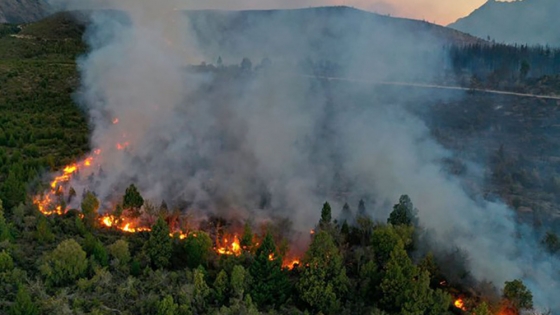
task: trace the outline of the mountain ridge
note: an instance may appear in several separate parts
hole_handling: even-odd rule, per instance
[[[556,30],[560,28],[560,21],[558,21],[557,16],[560,11],[560,2],[553,0],[528,0],[508,2],[489,0],[480,7],[467,16],[459,19],[455,22],[448,25],[448,27],[482,38],[491,38],[496,41],[510,44],[547,45],[560,47],[560,35]]]
[[[45,17],[49,14],[49,8],[47,4],[44,0],[2,0],[0,3],[0,23],[7,23],[16,24],[33,22]]]

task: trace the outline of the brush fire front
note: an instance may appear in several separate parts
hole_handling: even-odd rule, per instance
[[[79,175],[81,171],[91,168],[95,163],[94,156],[90,156],[83,160],[83,161],[66,166],[59,175],[54,178],[49,185],[50,189],[40,195],[35,196],[33,200],[39,211],[47,216],[58,215],[63,215],[67,212],[65,200],[65,194],[69,200],[75,197],[76,193],[73,189],[67,187],[73,178]],[[113,210],[104,214],[96,214],[97,218],[96,221],[99,228],[118,230],[124,233],[130,233],[151,232],[151,225],[155,222],[155,218],[146,214],[136,217],[127,211],[115,211]],[[259,246],[259,240],[255,239],[251,247],[247,246],[242,246],[237,233],[226,233],[222,232],[223,235],[216,235],[213,239],[214,245],[213,249],[216,254],[226,256],[239,256],[245,251],[249,251]],[[165,214],[170,231],[169,236],[183,241],[189,237],[197,237],[197,233],[184,229],[179,228],[178,219],[177,215]],[[299,266],[299,259],[292,255],[285,257],[282,264],[283,268],[290,269]],[[275,254],[269,254],[269,260],[276,260]],[[93,155],[99,156],[102,151],[96,150]],[[83,213],[79,216],[83,218]]]

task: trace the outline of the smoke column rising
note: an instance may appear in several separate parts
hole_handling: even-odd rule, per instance
[[[93,181],[77,180],[71,183],[76,189],[92,189],[107,206],[132,182],[137,184],[146,199],[189,202],[187,207],[229,215],[261,216],[278,215],[290,217],[298,229],[305,231],[316,222],[322,201],[334,201],[334,209],[340,209],[338,191],[347,183],[353,190],[349,201],[357,205],[358,196],[374,196],[372,215],[383,221],[390,210],[386,205],[395,202],[401,194],[408,194],[419,209],[420,224],[435,232],[437,245],[444,249],[462,248],[469,256],[469,269],[477,280],[490,280],[499,287],[507,280],[523,278],[532,290],[537,304],[559,310],[560,305],[553,293],[558,291],[558,276],[552,268],[558,261],[539,252],[537,242],[515,222],[512,211],[501,203],[473,200],[464,190],[458,180],[442,171],[441,160],[452,154],[431,138],[429,130],[423,123],[396,104],[383,104],[369,92],[357,87],[338,86],[329,91],[316,82],[279,73],[262,72],[254,78],[235,78],[225,79],[208,74],[188,74],[183,67],[190,58],[215,57],[196,52],[199,42],[188,39],[187,24],[171,2],[131,1],[104,1],[102,8],[118,10],[93,13],[86,37],[92,51],[79,60],[83,86],[77,96],[80,103],[88,109],[93,127],[92,147],[102,149],[101,162],[104,174]],[[344,53],[350,63],[341,73],[351,74],[369,59],[377,77],[403,66],[428,73],[435,61],[396,63],[382,66],[373,62],[381,54],[362,56],[377,49],[364,41],[345,42]],[[291,52],[304,58],[312,54],[312,44],[301,39]],[[247,42],[243,46],[246,51],[259,52],[267,48]],[[265,32],[279,32],[283,38],[294,34],[262,26]],[[83,3],[66,7],[72,9],[96,8]],[[386,30],[378,34],[392,40],[393,31]],[[116,142],[129,145],[124,151],[115,149]],[[290,22],[279,19],[272,26]]]

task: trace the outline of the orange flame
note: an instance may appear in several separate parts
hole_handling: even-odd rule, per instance
[[[467,310],[464,304],[464,302],[462,298],[459,298],[454,301],[454,305],[455,307],[464,311],[466,311]]]
[[[114,118],[112,121],[113,124],[118,124],[119,123],[119,119],[118,118]]]
[[[234,236],[233,240],[231,244],[228,244],[229,242],[227,238],[224,238],[223,245],[217,248],[216,251],[218,254],[225,255],[230,255],[239,256],[241,253],[241,248],[239,240],[236,234]]]
[[[284,261],[282,265],[283,268],[287,268],[287,269],[291,270],[300,265],[300,263],[299,259],[294,259],[290,261]]]

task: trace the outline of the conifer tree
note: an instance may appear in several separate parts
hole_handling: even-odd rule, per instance
[[[163,268],[168,267],[172,252],[172,240],[169,236],[170,232],[168,225],[162,217],[159,217],[155,224],[153,226],[148,240],[145,244],[144,248],[147,255],[150,259],[152,266],[156,268]]]
[[[252,285],[250,289],[250,294],[254,302],[261,307],[267,306],[278,307],[284,303],[288,297],[289,287],[289,283],[286,275],[282,270],[282,258],[278,256],[277,250],[272,236],[268,231],[261,244],[256,251],[255,258],[248,271],[252,277],[253,281]]]

